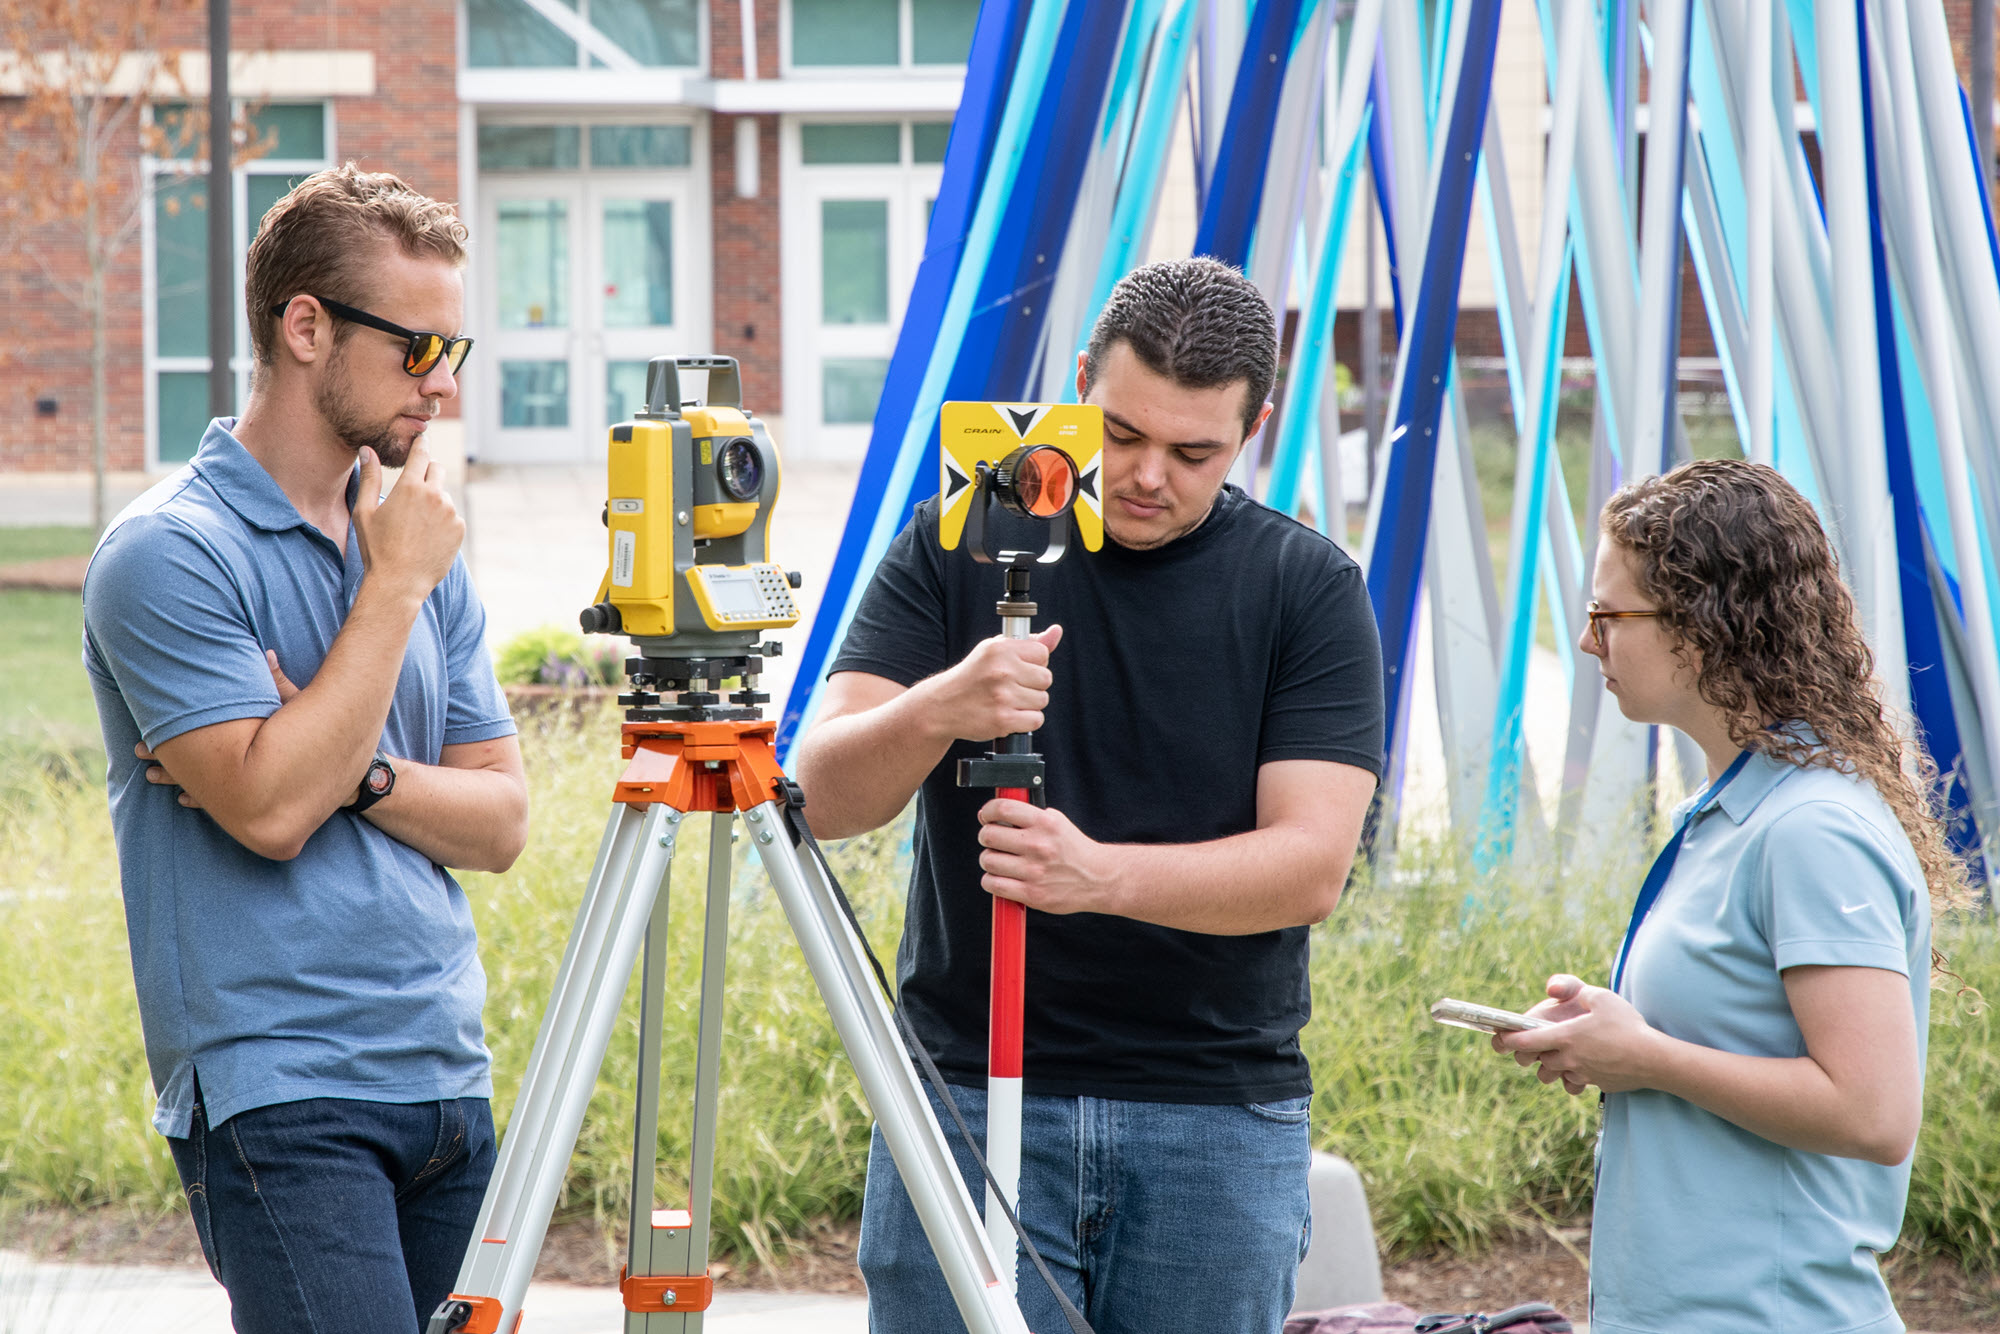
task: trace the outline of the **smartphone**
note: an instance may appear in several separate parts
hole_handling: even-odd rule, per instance
[[[1430,1017],[1439,1023],[1487,1033],[1514,1032],[1550,1026],[1551,1021],[1509,1011],[1444,997],[1430,1007]]]

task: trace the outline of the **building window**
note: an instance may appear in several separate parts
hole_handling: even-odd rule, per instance
[[[603,250],[603,322],[606,327],[637,328],[673,325],[672,250],[673,221],[671,200],[606,199],[602,204]]]
[[[844,123],[806,124],[801,126],[801,161],[808,166],[839,165],[899,165],[902,159],[901,126],[898,122],[880,123]]]
[[[966,0],[909,0],[912,53],[911,62],[916,65],[964,65],[967,60],[979,9],[978,3]]]
[[[643,168],[684,168],[692,163],[692,129],[687,125],[596,125],[588,127],[588,136],[580,125],[482,124],[478,130],[478,160],[481,171],[540,171],[578,169],[587,166],[594,169]],[[582,148],[587,142],[589,155],[586,163]]]
[[[690,166],[692,157],[692,129],[685,125],[631,126],[602,125],[590,127],[590,165],[594,168],[681,168]]]
[[[603,62],[585,53],[577,42],[522,0],[466,0],[467,62],[470,68],[604,68]],[[561,0],[644,67],[691,68],[700,65],[699,13],[696,0]]]
[[[189,112],[183,104],[160,104],[151,109],[152,120],[175,146],[169,158],[148,159],[143,168],[152,196],[145,227],[144,273],[151,294],[145,355],[149,383],[150,457],[162,466],[191,459],[209,422],[207,167],[198,154],[206,145],[176,131]],[[270,104],[249,114],[255,158],[234,170],[232,181],[234,256],[234,348],[232,360],[239,406],[247,396],[249,365],[247,325],[242,307],[242,273],[247,250],[268,210],[306,176],[331,164],[333,136],[330,105],[323,102]]]
[[[979,9],[978,0],[790,0],[790,64],[797,68],[964,66],[967,59]]]
[[[480,170],[542,170],[575,168],[581,165],[581,132],[578,126],[482,125],[478,128],[477,145]]]
[[[640,360],[613,361],[606,362],[606,408],[604,426],[608,427],[633,418],[646,404],[645,390],[648,362]]]
[[[887,324],[889,316],[889,202],[877,199],[822,200],[822,322],[829,324]]]
[[[801,164],[808,167],[942,165],[951,130],[951,121],[879,122],[835,121],[802,123],[799,128]]]
[[[568,361],[560,360],[500,360],[499,365],[501,384],[502,426],[513,428],[563,428],[569,425]]]
[[[569,212],[566,201],[558,199],[505,200],[498,205],[495,244],[500,281],[497,321],[501,328],[568,328],[569,262]]]
[[[872,424],[890,363],[888,358],[826,358],[822,364],[822,421],[829,425],[867,425]]]
[[[951,122],[947,121],[913,122],[911,126],[912,136],[913,162],[919,165],[940,165],[944,162],[951,131]]]

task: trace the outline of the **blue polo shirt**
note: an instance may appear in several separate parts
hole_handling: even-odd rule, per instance
[[[1911,1162],[1892,1167],[1781,1147],[1670,1094],[1649,1090],[1607,1096],[1593,1217],[1590,1323],[1601,1334],[1647,1331],[1794,1331],[1899,1332],[1903,1329],[1876,1263],[1901,1230]],[[1703,802],[1654,909],[1635,938],[1622,989],[1651,1025],[1673,1037],[1724,1051],[1779,1058],[1803,1057],[1807,1049],[1786,997],[1781,970],[1806,964],[1876,968],[1908,977],[1921,1058],[1927,1046],[1931,909],[1919,863],[1897,819],[1872,787],[1853,777],[1757,754],[1720,794]]]
[[[191,464],[148,491],[118,517],[101,540],[84,581],[84,654],[108,754],[108,786],[140,1013],[157,1102],[152,1124],[168,1137],[189,1134],[197,1074],[210,1125],[259,1106],[321,1096],[399,1103],[491,1094],[481,1017],[485,988],[468,901],[450,873],[348,810],[336,810],[293,861],[270,861],[241,846],[206,813],[181,807],[171,787],[149,784],[133,751],[215,723],[272,715],[280,705],[263,653],[271,648],[291,682],[309,685],[342,627],[365,573],[352,525],[345,552],[304,519],[221,418],[209,427]],[[484,614],[461,558],[422,606],[414,624],[379,747],[387,754],[435,765],[443,746],[500,738],[516,731],[484,648]]]

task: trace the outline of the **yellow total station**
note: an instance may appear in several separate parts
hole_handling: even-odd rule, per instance
[[[586,632],[621,633],[638,640],[690,639],[719,650],[746,648],[759,640],[763,631],[794,625],[800,615],[792,592],[798,580],[769,559],[769,522],[781,481],[778,454],[762,422],[742,409],[738,365],[731,357],[661,358],[649,362],[646,406],[610,430],[607,461],[608,567],[593,604],[579,618]],[[707,392],[700,404],[684,404],[680,397],[680,372],[707,371]]]

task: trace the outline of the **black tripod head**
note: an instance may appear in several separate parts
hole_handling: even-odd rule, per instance
[[[770,695],[757,689],[763,658],[779,656],[783,645],[774,640],[741,649],[717,651],[690,646],[679,652],[653,644],[643,646],[642,655],[626,658],[625,669],[632,690],[618,696],[628,722],[757,720]],[[731,678],[739,681],[740,688],[723,697],[720,686]]]

